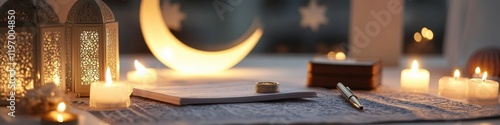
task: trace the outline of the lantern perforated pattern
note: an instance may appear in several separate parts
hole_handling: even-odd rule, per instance
[[[108,66],[110,68],[112,79],[119,80],[118,34],[118,22],[116,22],[112,12],[106,4],[100,0],[78,0],[72,7],[68,14],[66,22],[69,32],[68,36],[70,40],[68,48],[72,48],[72,52],[68,52],[72,59],[67,61],[73,65],[67,65],[72,70],[67,71],[67,76],[71,76],[66,80],[71,81],[71,84],[67,84],[67,88],[73,89],[69,91],[75,92],[77,97],[88,97],[90,92],[90,84],[96,81],[104,80],[105,70]]]
[[[49,69],[55,69],[53,70],[44,70],[43,74],[45,75],[42,78],[45,83],[44,84],[51,82],[54,82],[57,86],[61,86],[62,80],[61,76],[65,75],[59,69],[63,64],[62,65],[63,59],[61,58],[63,54],[60,50],[61,50],[63,46],[61,42],[62,38],[61,38],[62,33],[60,32],[52,32],[48,31],[43,33],[43,38],[42,47],[43,55],[42,53],[43,58],[43,62],[42,67]]]
[[[4,72],[13,69],[16,71],[16,87],[15,91],[16,95],[24,96],[26,90],[33,89],[34,85],[34,79],[35,75],[33,71],[34,69],[34,62],[33,64],[34,56],[34,46],[32,42],[25,42],[28,41],[33,41],[34,37],[32,33],[27,32],[23,31],[24,32],[17,32],[16,35],[17,35],[15,40],[12,41],[16,43],[15,46],[16,55],[14,57],[16,65],[11,65],[12,62],[7,54],[8,50],[8,42],[0,42],[0,50],[3,54],[0,54],[1,59],[0,64]],[[0,73],[0,79],[2,82],[1,90],[1,96],[4,97],[9,95],[12,89],[8,87],[10,79],[9,71],[5,73]],[[0,37],[0,41],[7,41],[7,34],[2,34]]]
[[[110,28],[106,30],[106,40],[107,38],[106,49],[107,47],[106,56],[107,66],[110,67],[110,71],[111,73],[112,79],[117,80],[118,72],[118,68],[117,63],[118,65],[118,58],[117,60],[118,55],[116,54],[118,54],[117,35],[117,31],[116,27],[110,27]]]
[[[99,80],[99,35],[97,31],[93,30],[88,30],[90,31],[82,31],[80,35],[80,40],[81,44],[80,48],[81,68],[82,72],[81,80],[82,80],[81,84],[84,85],[89,85],[93,82]]]
[[[0,76],[1,83],[0,88],[0,97],[10,96],[10,92],[14,91],[16,97],[24,97],[27,90],[29,90],[50,82],[55,82],[62,89],[64,89],[64,85],[65,65],[65,47],[63,47],[65,42],[65,35],[64,26],[60,24],[57,14],[53,11],[52,7],[43,0],[7,0],[0,8],[0,39],[0,48],[1,54],[0,65],[2,72]],[[7,27],[9,14],[7,13],[10,9],[15,11],[15,29],[11,29],[15,31],[15,39],[8,39],[7,39],[9,27]],[[10,79],[10,74],[9,69],[15,70],[15,82],[16,88],[10,88],[9,85],[15,85],[9,83]],[[10,61],[8,51],[9,40],[14,47],[14,58]]]

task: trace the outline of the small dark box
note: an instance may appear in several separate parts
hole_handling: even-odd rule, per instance
[[[382,66],[380,59],[358,59],[348,58],[345,60],[337,60],[329,59],[325,57],[316,57],[309,62],[308,69],[308,81],[307,85],[310,87],[315,87],[336,88],[336,84],[340,82],[351,89],[366,90],[374,89],[381,84]]]

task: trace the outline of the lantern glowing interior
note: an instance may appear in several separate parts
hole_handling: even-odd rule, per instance
[[[1,54],[0,65],[4,73],[0,73],[0,80],[4,81],[0,86],[0,97],[6,96],[11,92],[15,92],[16,96],[23,97],[26,90],[32,89],[48,83],[55,83],[61,90],[65,90],[65,70],[66,52],[65,48],[66,38],[64,25],[60,24],[59,19],[50,5],[43,0],[9,0],[0,7],[1,14],[0,17],[0,45],[0,50],[6,54]],[[9,88],[11,73],[14,77],[15,89]],[[14,37],[9,37],[9,32],[13,33]],[[9,20],[9,16],[16,17]],[[12,25],[16,27],[8,28]],[[14,22],[9,26],[12,21]]]
[[[146,42],[151,51],[157,59],[167,66],[179,72],[192,74],[209,73],[222,71],[230,68],[240,62],[253,48],[256,45],[263,33],[262,29],[256,27],[258,21],[254,20],[254,21],[251,27],[243,37],[239,39],[241,43],[231,48],[219,51],[203,51],[192,48],[184,44],[173,35],[165,24],[163,20],[159,2],[159,0],[145,0],[141,2],[140,15],[140,22],[143,35]],[[251,33],[248,31],[254,31]]]

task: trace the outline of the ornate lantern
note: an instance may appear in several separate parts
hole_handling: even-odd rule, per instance
[[[66,58],[65,49],[65,29],[64,25],[60,24],[59,19],[49,4],[42,0],[9,0],[0,7],[1,16],[0,14],[0,51],[2,52],[0,60],[1,71],[0,76],[1,85],[0,88],[0,97],[23,97],[26,91],[47,83],[55,83],[60,89],[65,90],[65,62]]]
[[[67,32],[68,32],[69,42],[71,50],[69,53],[71,57],[71,62],[70,64],[71,70],[69,74],[68,82],[67,86],[71,86],[73,92],[75,92],[77,97],[89,96],[90,88],[90,84],[93,82],[103,80],[105,77],[105,71],[106,67],[110,67],[113,80],[119,80],[119,63],[118,22],[116,22],[112,12],[104,2],[100,0],[78,0],[72,7],[69,12],[66,23],[68,27]]]

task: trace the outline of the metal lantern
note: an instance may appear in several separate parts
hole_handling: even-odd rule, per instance
[[[66,57],[65,48],[65,29],[64,25],[60,24],[59,19],[49,4],[42,0],[7,0],[0,8],[1,15],[0,16],[0,51],[2,52],[0,60],[0,65],[1,69],[0,78],[1,83],[0,92],[2,98],[15,96],[16,97],[24,97],[25,91],[49,83],[54,83],[63,90],[65,89],[65,63]]]
[[[89,96],[90,89],[90,85],[92,82],[104,80],[106,67],[110,67],[113,80],[119,80],[119,61],[118,24],[115,20],[113,13],[103,1],[99,0],[78,0],[72,7],[69,12],[66,23],[69,29],[67,29],[69,40],[68,44],[70,44],[71,52],[70,50],[71,61],[68,66],[71,67],[70,76],[67,80],[70,81],[66,86],[71,86],[73,92],[75,92],[77,97]]]

